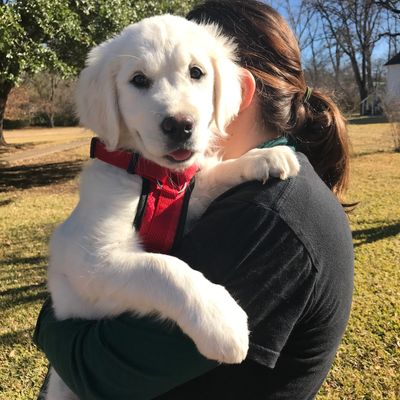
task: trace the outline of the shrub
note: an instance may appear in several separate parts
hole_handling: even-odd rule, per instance
[[[49,119],[46,113],[42,112],[39,111],[39,112],[34,113],[31,118],[31,125],[33,126],[48,127],[50,124]]]
[[[54,120],[55,127],[56,126],[77,126],[79,122],[75,114],[67,113],[62,113],[64,114],[59,114],[55,115]]]
[[[4,119],[3,122],[3,128],[6,129],[20,129],[29,126],[30,122],[29,120],[21,119],[14,120],[8,119]]]

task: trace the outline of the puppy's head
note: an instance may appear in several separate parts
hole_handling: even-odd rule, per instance
[[[122,148],[139,151],[145,157],[161,165],[174,169],[184,168],[193,163],[207,151],[216,135],[224,133],[224,128],[238,112],[241,100],[240,69],[235,63],[235,45],[220,34],[214,25],[198,25],[183,18],[169,15],[147,18],[128,27],[118,36],[93,49],[89,55],[86,68],[82,72],[79,80],[76,98],[78,113],[82,124],[91,129],[103,140],[109,150]]]

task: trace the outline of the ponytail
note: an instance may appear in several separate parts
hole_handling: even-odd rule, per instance
[[[309,99],[294,106],[296,125],[291,134],[296,144],[296,150],[305,154],[317,173],[330,189],[340,198],[347,189],[349,177],[349,144],[345,119],[336,105],[328,96],[317,90],[313,90]]]

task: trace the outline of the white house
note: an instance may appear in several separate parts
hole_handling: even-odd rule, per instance
[[[391,102],[400,103],[400,53],[398,53],[385,64],[387,68],[387,86],[385,102],[388,103],[393,103]]]

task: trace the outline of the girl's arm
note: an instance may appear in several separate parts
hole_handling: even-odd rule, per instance
[[[71,319],[56,321],[50,299],[45,302],[41,311],[33,340],[46,354],[51,364],[57,371],[67,385],[82,399],[89,400],[112,399],[150,399],[215,367],[217,364],[201,356],[192,341],[175,326],[157,322],[154,318],[134,318],[130,315],[126,314],[117,318],[94,321]]]

